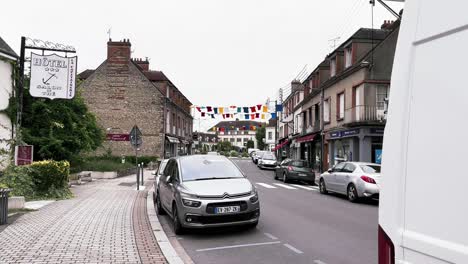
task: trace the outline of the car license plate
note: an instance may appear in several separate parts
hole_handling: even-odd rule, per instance
[[[224,207],[216,207],[215,209],[215,213],[219,214],[228,213],[232,213],[239,212],[240,210],[240,206],[228,206]]]
[[[307,176],[307,174],[301,173],[300,172],[299,176]]]

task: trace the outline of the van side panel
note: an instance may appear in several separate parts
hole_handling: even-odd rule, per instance
[[[394,243],[397,263],[419,263],[430,264],[453,263],[468,263],[468,171],[464,170],[467,158],[468,142],[458,135],[468,132],[468,49],[468,1],[450,0],[407,0],[395,58],[392,79],[388,120],[384,138],[381,201],[379,211],[379,223]]]
[[[412,77],[409,86],[410,98],[405,197],[406,201],[403,241],[405,260],[411,263],[423,263],[421,253],[436,258],[430,263],[468,263],[468,214],[466,203],[466,195],[468,188],[468,172],[464,170],[465,157],[468,144],[456,136],[467,129],[468,111],[468,86],[466,82],[468,74],[465,63],[468,59],[467,45],[468,41],[468,18],[466,12],[468,5],[465,1],[423,1],[420,6],[417,33],[413,46],[411,61],[412,68],[409,73]],[[433,19],[442,15],[443,23]],[[448,14],[441,14],[442,10],[450,10]],[[435,259],[445,260],[440,262]]]

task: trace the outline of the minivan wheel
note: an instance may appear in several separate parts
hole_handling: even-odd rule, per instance
[[[350,184],[348,187],[347,194],[348,200],[351,202],[357,202],[359,197],[358,196],[356,188],[354,184]]]
[[[288,181],[286,173],[284,171],[283,175],[283,179],[282,179],[284,183],[287,183]]]
[[[174,232],[176,235],[180,235],[183,234],[183,228],[180,222],[180,220],[178,216],[177,207],[174,203],[173,208],[173,222]]]
[[[319,184],[319,189],[321,194],[327,194],[328,192],[326,188],[326,187],[325,183],[323,179],[320,179]]]
[[[156,201],[157,213],[159,215],[164,215],[165,213],[164,208],[163,210],[162,205],[160,199],[159,194],[156,194],[156,199],[155,197]]]

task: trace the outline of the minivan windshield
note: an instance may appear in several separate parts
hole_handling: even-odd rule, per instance
[[[276,160],[275,156],[273,154],[269,153],[265,153],[262,157],[262,159],[267,160]]]
[[[215,179],[238,178],[242,178],[244,177],[240,170],[229,160],[219,155],[220,158],[215,158],[216,156],[205,156],[205,158],[193,157],[188,158],[184,159],[180,159],[180,165],[181,169],[182,181],[190,181],[208,179]]]
[[[381,166],[379,165],[360,165],[360,166],[363,171],[363,172],[368,173],[380,173]]]
[[[162,175],[163,172],[167,164],[168,160],[163,160],[160,164],[158,171],[158,175]]]

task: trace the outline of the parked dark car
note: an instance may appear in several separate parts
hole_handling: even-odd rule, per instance
[[[283,181],[283,182],[287,182],[291,180],[296,180],[303,181],[307,182],[311,184],[315,184],[315,173],[308,162],[304,160],[299,160],[285,159],[276,167],[275,172],[275,179],[279,179]]]

